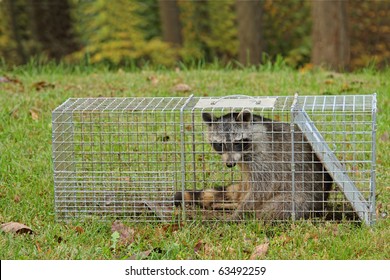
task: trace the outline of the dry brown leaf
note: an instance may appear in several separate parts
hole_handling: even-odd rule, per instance
[[[11,81],[7,78],[7,77],[1,76],[0,79],[0,83],[7,83]]]
[[[18,108],[14,108],[9,114],[12,118],[17,119],[19,118],[19,110]]]
[[[390,138],[389,132],[385,131],[387,132],[385,132],[381,135],[380,140],[384,142],[388,142]]]
[[[82,227],[78,226],[77,225],[74,229],[77,233],[81,234],[84,233],[84,229]]]
[[[36,109],[32,108],[29,110],[29,111],[31,115],[31,118],[36,121],[39,120],[39,113]]]
[[[191,125],[187,125],[186,127],[185,125],[185,130],[188,131],[192,131],[193,130],[193,126]]]
[[[40,81],[35,83],[31,86],[37,91],[39,91],[45,89],[52,89],[56,86],[54,84],[43,81]]]
[[[279,238],[283,245],[284,245],[290,242],[291,240],[292,242],[292,237],[289,236],[285,234],[282,234]]]
[[[26,234],[24,233],[32,234],[34,233],[32,229],[23,224],[16,222],[9,222],[0,225],[1,230],[2,230],[5,232],[9,232],[19,234]]]
[[[19,80],[15,78],[13,78],[6,76],[1,76],[0,79],[0,83],[10,83],[21,84],[23,83]]]
[[[129,259],[130,260],[141,260],[145,259],[150,255],[153,250],[146,250],[148,251],[144,251],[137,254],[132,255]]]
[[[15,203],[19,203],[21,199],[19,195],[15,195],[13,200],[14,200]]]
[[[204,249],[205,243],[201,240],[200,239],[194,247],[194,252],[197,253],[198,253]]]
[[[61,243],[63,240],[64,239],[60,236],[55,235],[54,238],[58,243]]]
[[[183,224],[166,224],[161,226],[161,230],[165,233],[171,233],[179,230],[182,225],[183,227]]]
[[[120,234],[119,241],[120,244],[125,245],[131,244],[134,240],[134,236],[135,232],[134,229],[131,228],[126,226],[122,223],[119,221],[114,221],[112,225],[111,230],[113,232],[117,231]]]
[[[269,242],[266,242],[260,245],[256,246],[251,256],[250,255],[250,260],[252,260],[263,259],[268,251],[269,246]]]
[[[186,84],[181,83],[176,85],[173,88],[174,91],[179,92],[188,92],[192,90],[190,86]]]
[[[152,75],[153,76],[149,76],[147,79],[151,82],[151,84],[155,86],[158,85],[159,81],[159,80],[156,76]]]
[[[36,244],[37,251],[40,252],[42,251],[40,246],[37,240],[35,244]]]
[[[304,242],[306,242],[310,240],[317,241],[318,241],[318,235],[315,233],[306,233],[304,237]]]
[[[377,204],[376,211],[376,216],[378,217],[382,216],[379,214],[381,214],[383,206],[383,205],[381,202]]]

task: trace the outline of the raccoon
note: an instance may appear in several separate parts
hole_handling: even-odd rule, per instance
[[[232,112],[219,117],[207,112],[202,112],[202,117],[208,129],[207,137],[214,150],[221,155],[222,160],[229,169],[237,165],[240,169],[242,174],[242,183],[198,191],[177,192],[174,198],[176,205],[181,205],[182,202],[195,204],[206,209],[216,209],[233,210],[229,218],[233,220],[240,219],[245,212],[255,213],[256,219],[285,220],[292,218],[299,219],[311,218],[315,213],[323,213],[332,185],[332,179],[298,127],[287,123],[277,121],[258,115],[253,114],[247,110],[239,112]]]

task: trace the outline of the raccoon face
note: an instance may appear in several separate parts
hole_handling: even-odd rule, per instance
[[[223,161],[227,167],[234,167],[237,163],[251,160],[250,154],[252,150],[252,141],[250,131],[250,125],[252,118],[252,113],[245,111],[238,113],[230,113],[218,118],[209,113],[202,113],[203,120],[208,126],[208,139],[215,151],[221,155]]]

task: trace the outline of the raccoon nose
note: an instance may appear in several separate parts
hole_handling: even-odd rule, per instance
[[[227,167],[231,168],[235,166],[237,164],[234,162],[227,162],[226,165]]]

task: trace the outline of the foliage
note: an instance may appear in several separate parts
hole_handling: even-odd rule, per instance
[[[351,52],[351,68],[354,69],[364,67],[374,62],[375,63],[382,68],[388,64],[390,60],[389,36],[390,32],[390,1],[377,1],[374,3],[368,0],[362,1],[350,1],[349,4],[350,12]]]
[[[280,55],[286,58],[286,63],[294,67],[298,67],[310,61],[311,43],[311,34],[310,1],[293,0],[287,1],[283,1],[264,0],[264,18],[263,22],[264,26],[264,39],[266,46],[266,52],[273,60],[279,55]]]
[[[182,60],[186,63],[196,60],[207,59],[208,57],[209,49],[206,42],[206,35],[209,31],[208,20],[209,17],[207,9],[207,3],[205,0],[195,1],[178,0],[180,1],[178,2],[180,9],[180,17],[182,24],[183,43],[183,47],[180,53]]]
[[[37,42],[32,39],[32,32],[30,28],[31,24],[31,19],[29,16],[30,11],[26,0],[5,0],[0,3],[1,20],[0,21],[1,26],[0,29],[1,42],[0,49],[0,55],[8,61],[8,60],[17,64],[22,64],[27,62],[29,56],[36,54],[36,51],[38,46]]]
[[[238,53],[238,43],[236,22],[235,5],[235,0],[226,0],[223,5],[217,1],[209,1],[207,2],[210,18],[209,20],[210,24],[210,31],[205,39],[208,47],[210,48],[212,57],[217,57],[221,60],[226,63],[232,59],[236,58]]]
[[[237,59],[239,46],[237,32],[237,15],[234,0],[213,1],[203,0],[196,1],[178,0],[182,30],[183,45],[179,48],[171,46],[162,41],[161,27],[158,0],[120,0],[116,1],[100,0],[87,1],[83,0],[67,0],[71,7],[72,20],[69,24],[55,18],[52,13],[62,10],[65,1],[2,0],[0,4],[0,59],[10,65],[26,64],[31,57],[38,55],[40,59],[66,56],[67,61],[74,63],[85,61],[89,63],[108,63],[108,65],[142,65],[146,64],[172,66],[179,62],[189,65],[194,62],[232,64]],[[311,1],[293,0],[263,0],[263,11],[262,24],[264,39],[264,56],[267,61],[275,62],[278,56],[284,57],[287,64],[298,69],[311,61]],[[351,44],[351,69],[356,69],[373,63],[382,68],[388,64],[390,53],[388,38],[390,22],[390,1],[349,1],[348,9]],[[54,27],[48,27],[42,34],[39,27],[44,26],[45,21],[51,22]],[[62,30],[64,25],[73,28],[75,34],[68,34]],[[61,34],[67,34],[70,39],[61,41]],[[66,55],[71,51],[75,52],[70,55]]]
[[[164,49],[169,49],[168,45],[156,39],[148,42],[145,39],[145,35],[140,27],[141,19],[138,13],[140,8],[140,3],[135,1],[119,0],[114,2],[105,0],[99,0],[92,2],[82,2],[77,6],[80,10],[76,13],[76,17],[79,21],[80,29],[79,28],[80,35],[83,39],[84,46],[82,50],[70,57],[77,60],[84,56],[88,56],[91,63],[107,62],[116,65],[125,64],[130,61],[141,61],[141,59],[150,59],[151,63],[170,65],[174,62],[174,57],[172,52],[163,52]]]
[[[139,7],[136,12],[137,14],[143,20],[139,24],[139,28],[143,31],[145,40],[149,41],[155,38],[161,38],[161,32],[162,34],[161,25],[159,12],[158,5],[158,0],[135,0],[139,3]]]

